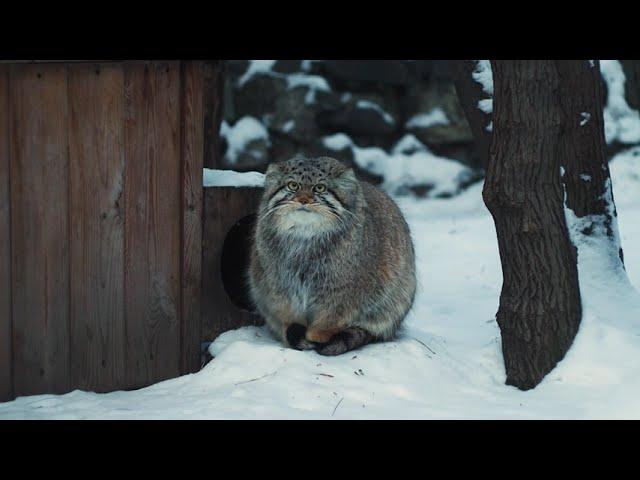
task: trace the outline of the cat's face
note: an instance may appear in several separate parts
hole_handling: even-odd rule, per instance
[[[308,237],[337,230],[349,224],[353,219],[352,209],[358,189],[358,183],[353,171],[334,159],[326,157],[314,159],[295,158],[284,162],[271,164],[267,171],[262,214],[280,233]]]

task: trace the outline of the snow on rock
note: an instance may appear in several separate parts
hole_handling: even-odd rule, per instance
[[[352,147],[353,143],[350,137],[343,133],[338,133],[323,138],[322,142],[324,146],[332,150],[336,151],[341,150],[348,147]]]
[[[406,134],[393,146],[391,150],[392,154],[410,154],[414,153],[418,151],[424,151],[428,149],[415,135],[411,134]]]
[[[316,75],[312,75],[305,73],[293,73],[289,74],[272,71],[277,60],[250,60],[250,63],[245,73],[237,80],[237,86],[241,87],[249,81],[255,74],[262,74],[285,79],[287,83],[287,88],[292,89],[300,87],[304,87],[309,90],[305,98],[305,103],[309,104],[315,102],[316,94],[317,91],[331,91],[329,84],[323,77]],[[302,61],[302,68],[305,72],[309,70],[312,61]]]
[[[264,187],[264,174],[259,172],[238,172],[231,170],[223,170],[209,169],[205,168],[203,171],[203,187]]]
[[[257,140],[263,140],[268,145],[270,144],[269,135],[267,129],[257,118],[246,116],[237,121],[234,126],[229,126],[226,122],[222,122],[220,131],[220,135],[226,139],[228,146],[225,156],[225,160],[232,165],[236,163],[240,154],[245,153],[251,154],[251,149],[247,150],[251,143]]]
[[[625,76],[622,66],[618,60],[601,60],[600,63],[602,75],[607,85],[608,94],[606,104],[603,112],[605,128],[605,137],[608,144],[616,141],[626,144],[632,144],[640,142],[640,113],[629,106],[625,98]]]
[[[377,113],[381,115],[385,122],[391,125],[395,124],[394,120],[389,113],[388,113],[379,105],[374,102],[366,100],[358,100],[356,103],[356,107],[358,108],[375,110]]]
[[[273,73],[272,68],[275,64],[277,60],[250,60],[250,64],[246,71],[238,80],[238,86],[242,86],[252,78],[255,74],[260,73],[264,73],[269,74]]]
[[[427,128],[436,125],[447,125],[450,123],[448,118],[445,113],[439,106],[426,113],[416,114],[408,120],[405,126],[407,128]]]
[[[315,75],[299,74],[290,74],[286,76],[288,89],[293,89],[299,87],[305,87],[309,90],[305,97],[305,103],[310,104],[315,102],[317,91],[323,91],[327,92],[331,91],[328,83],[323,77]]]
[[[384,179],[382,187],[392,193],[404,193],[407,187],[424,186],[429,188],[427,196],[431,197],[450,196],[460,192],[462,184],[466,183],[472,176],[471,169],[460,163],[450,159],[434,155],[414,135],[406,135],[394,147],[391,154],[378,147],[358,147],[347,135],[340,133],[323,138],[324,146],[335,151],[350,147],[353,153],[355,163],[362,169],[374,175],[380,176]]]

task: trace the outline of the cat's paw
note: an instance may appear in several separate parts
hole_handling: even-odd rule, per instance
[[[306,339],[305,336],[307,330],[306,326],[296,323],[292,323],[287,329],[286,334],[286,338],[289,345],[293,348],[299,350],[311,350],[316,348],[316,344]]]
[[[329,340],[329,342],[319,345],[316,350],[319,354],[327,356],[333,356],[342,354],[348,351],[349,348],[344,338],[340,335],[336,335]]]
[[[302,339],[294,348],[298,349],[299,350],[311,350],[316,349],[317,345],[317,344],[308,340],[304,339]]]
[[[290,346],[295,347],[299,342],[305,338],[306,330],[307,330],[306,326],[297,323],[293,323],[287,327],[285,336],[287,341]]]

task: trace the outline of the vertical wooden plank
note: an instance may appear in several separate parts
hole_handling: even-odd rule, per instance
[[[62,393],[69,389],[69,259],[67,120],[67,81],[66,66],[58,64],[12,65],[10,73],[11,95],[10,101],[11,123],[11,221],[14,385],[16,396],[47,392]]]
[[[221,272],[221,265],[222,249],[226,235],[236,223],[244,217],[256,213],[263,192],[262,188],[209,187],[205,189],[204,200],[203,250],[202,261],[202,307],[203,341],[211,341],[225,331],[247,325],[258,325],[261,321],[259,316],[242,310],[234,305],[224,289]]]
[[[111,391],[125,386],[124,261],[124,198],[124,135],[122,121],[124,110],[124,77],[121,63],[106,64],[77,64],[69,66],[69,134],[71,247],[70,254],[71,313],[70,324],[71,380],[73,388],[96,391]]]
[[[203,87],[204,103],[204,166],[208,168],[219,168],[220,164],[220,148],[219,133],[222,116],[223,104],[222,100],[224,89],[224,85],[226,74],[226,65],[224,61],[220,60],[204,62],[203,69],[204,83]]]
[[[9,80],[8,67],[0,64],[0,402],[13,398],[12,371],[12,356],[11,293],[11,279],[10,226],[10,196],[9,189],[10,183],[9,160]]]
[[[184,374],[198,371],[200,366],[201,320],[200,304],[201,294],[202,215],[203,193],[204,120],[203,115],[203,63],[198,61],[182,62],[181,102],[182,106],[182,175],[182,263],[181,282],[182,308],[181,323],[182,329],[181,340],[181,372]]]
[[[178,375],[180,370],[180,243],[180,105],[180,75],[178,62],[126,62],[125,67],[125,308],[127,339],[127,384],[131,387],[142,386]]]

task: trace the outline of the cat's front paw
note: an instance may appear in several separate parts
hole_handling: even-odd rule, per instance
[[[340,335],[336,335],[329,340],[329,342],[319,345],[316,350],[319,354],[327,356],[333,356],[342,354],[348,351],[349,347],[346,342],[344,338]]]
[[[306,339],[305,336],[307,330],[306,326],[297,323],[293,323],[287,328],[286,333],[286,339],[288,344],[293,348],[299,350],[310,350],[315,349],[317,345],[313,342]]]

